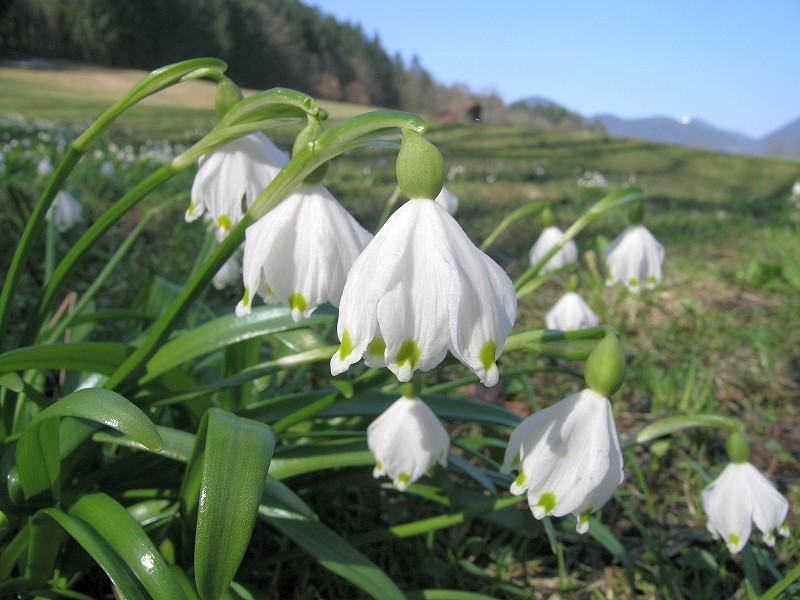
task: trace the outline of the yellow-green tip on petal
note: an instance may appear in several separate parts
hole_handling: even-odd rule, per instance
[[[299,293],[294,293],[287,299],[287,303],[292,310],[293,321],[297,321],[302,319],[307,308],[307,302],[303,295]]]
[[[479,357],[482,365],[487,372],[490,371],[495,364],[497,345],[495,341],[491,340],[484,344],[480,352]]]
[[[230,219],[227,215],[222,215],[218,217],[218,226],[226,231],[230,230],[232,226],[232,223]]]
[[[339,351],[338,351],[340,360],[344,360],[346,357],[350,355],[353,349],[353,342],[348,330],[345,329],[343,333],[340,345]]]
[[[418,345],[412,340],[406,340],[401,345],[397,354],[396,361],[399,366],[402,366],[408,362],[412,369],[415,367],[421,355],[421,351]]]

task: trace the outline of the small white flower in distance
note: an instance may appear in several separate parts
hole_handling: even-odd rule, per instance
[[[588,531],[590,514],[598,510],[606,503],[623,479],[623,460],[610,403],[607,398],[588,388],[526,418],[513,432],[508,444],[501,472],[508,473],[516,469],[519,473],[509,490],[517,496],[527,491],[529,506],[537,520],[547,515],[564,516],[570,513],[578,517],[577,530],[580,534]]]
[[[392,479],[398,490],[403,491],[427,472],[437,462],[446,467],[450,441],[449,436],[437,417],[421,399],[401,397],[369,425],[367,433],[368,446],[377,461],[373,474],[376,478],[386,474]]]
[[[549,226],[544,229],[537,240],[531,248],[529,255],[529,260],[531,265],[537,264],[552,248],[558,244],[563,236],[563,231],[557,227],[553,226]],[[570,240],[548,260],[541,269],[541,273],[545,273],[559,269],[571,264],[577,263],[578,257],[578,249],[574,240]]]
[[[664,247],[657,241],[646,227],[642,225],[630,225],[605,249],[605,257],[608,270],[607,285],[611,285],[620,282],[628,288],[631,292],[638,293],[642,286],[648,289],[654,289],[662,282],[662,266],[665,254]]]
[[[213,222],[222,237],[241,220],[246,210],[288,162],[288,157],[262,133],[257,132],[237,139],[216,149],[198,160],[199,167],[192,186],[190,205],[185,215],[186,221],[193,221],[201,216]]]
[[[753,522],[763,534],[765,543],[771,546],[775,544],[775,531],[788,536],[788,529],[783,526],[789,510],[789,503],[766,478],[749,462],[731,462],[713,482],[702,491],[701,500],[708,519],[707,528],[714,537],[723,539],[731,553],[738,553],[746,544],[751,534]]]
[[[37,174],[43,177],[48,176],[53,173],[54,169],[52,165],[51,160],[49,156],[45,156],[38,162],[37,167]]]
[[[290,307],[295,322],[309,316],[321,304],[327,301],[338,307],[347,275],[353,263],[372,237],[322,185],[302,184],[292,194],[247,229],[244,250],[243,266],[244,296],[235,309],[238,316],[250,314],[252,299],[257,292],[269,304],[285,303]]]
[[[435,199],[440,204],[444,207],[451,216],[455,215],[459,206],[459,197],[445,186],[443,186],[441,191]]]
[[[567,331],[573,331],[586,328],[593,327],[599,324],[600,320],[598,316],[588,305],[578,293],[574,292],[566,292],[546,314],[545,321],[547,328],[556,330]]]
[[[99,171],[101,175],[106,177],[110,177],[114,175],[115,171],[113,164],[109,161],[105,161],[101,166]]]
[[[68,192],[62,190],[58,192],[46,215],[47,220],[55,219],[55,225],[59,232],[65,232],[81,221],[81,214],[82,208],[79,202]]]
[[[516,293],[513,285],[503,269],[474,245],[452,216],[440,204],[428,199],[408,200],[393,214],[355,262],[348,276],[342,296],[337,330],[341,345],[330,362],[333,375],[341,373],[363,357],[367,365],[374,367],[387,366],[402,381],[409,381],[416,370],[428,371],[443,361],[448,349],[475,373],[486,386],[497,384],[499,375],[496,363],[516,316]]]
[[[221,290],[228,286],[240,281],[242,269],[240,260],[235,252],[223,265],[215,275],[212,280],[212,284],[217,290]]]

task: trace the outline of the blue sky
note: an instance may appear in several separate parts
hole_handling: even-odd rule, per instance
[[[360,24],[368,37],[377,33],[384,48],[392,55],[399,51],[407,63],[414,54],[437,81],[449,84],[462,81],[476,91],[496,91],[508,102],[531,95],[545,96],[587,116],[607,112],[626,117],[664,116],[700,118],[716,126],[760,138],[800,116],[800,0],[549,0],[499,0],[495,2],[468,0],[304,0],[340,20]]]

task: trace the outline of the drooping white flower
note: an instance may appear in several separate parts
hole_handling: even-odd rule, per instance
[[[638,293],[643,285],[647,289],[654,289],[662,282],[662,266],[665,254],[664,247],[658,242],[644,225],[629,225],[605,250],[605,256],[608,272],[606,283],[609,286],[619,282],[626,286],[631,292]]]
[[[373,367],[386,366],[402,381],[408,381],[415,370],[428,371],[443,361],[448,349],[475,373],[485,385],[492,386],[498,381],[499,373],[496,364],[516,315],[516,294],[512,283],[502,268],[476,247],[453,218],[436,202],[424,199],[408,201],[393,214],[352,266],[342,295],[337,332],[342,345],[331,360],[331,373],[339,375],[364,356],[366,364]]]
[[[253,296],[258,293],[269,304],[284,303],[291,308],[295,322],[309,316],[321,304],[327,301],[338,307],[347,275],[353,263],[372,237],[323,186],[312,184],[301,184],[292,194],[246,230],[243,263],[244,296],[235,309],[240,316],[250,313]]]
[[[531,248],[529,255],[529,260],[531,265],[535,265],[560,241],[563,236],[563,231],[557,227],[553,226],[548,226],[542,232],[537,240]],[[578,249],[574,240],[569,240],[564,246],[553,255],[543,266],[540,272],[545,273],[559,269],[571,264],[577,263],[578,257]]]
[[[387,474],[401,492],[423,475],[437,462],[446,467],[450,438],[446,431],[434,413],[421,399],[402,397],[396,401],[373,422],[368,426],[367,437],[368,446],[377,461],[373,473],[376,478]]]
[[[49,156],[45,156],[38,162],[37,167],[37,174],[42,177],[48,176],[53,173],[53,167]]]
[[[212,284],[217,290],[221,290],[230,285],[239,281],[241,276],[242,270],[240,259],[236,253],[227,260],[214,276],[212,280]]]
[[[55,219],[55,225],[59,232],[64,233],[76,224],[81,221],[81,214],[82,208],[79,202],[68,191],[62,190],[58,192],[46,214],[46,220]]]
[[[547,515],[563,516],[571,513],[578,518],[577,531],[583,533],[587,532],[589,515],[598,510],[606,503],[623,479],[623,460],[609,399],[590,389],[586,389],[526,418],[512,433],[501,470],[504,474],[516,469],[520,472],[509,490],[517,496],[527,491],[529,506],[537,520]]]
[[[701,498],[704,510],[708,518],[707,528],[714,538],[722,538],[731,553],[738,553],[746,544],[751,534],[753,522],[763,534],[765,543],[771,546],[775,544],[775,531],[788,536],[788,529],[783,526],[789,510],[789,503],[766,478],[750,462],[731,462],[713,482],[702,491]]]
[[[578,293],[574,292],[566,292],[546,314],[545,318],[545,322],[548,329],[552,329],[566,331],[572,331],[595,326],[599,324],[600,320],[598,316],[588,305]]]
[[[185,216],[187,221],[193,221],[201,216],[213,222],[222,238],[237,223],[241,220],[246,210],[288,162],[287,156],[260,131],[240,138],[220,147],[199,159],[199,167],[193,183],[191,194],[192,200]]]
[[[459,206],[459,197],[445,186],[443,186],[441,191],[434,200],[444,207],[451,216],[455,215]]]
[[[106,177],[110,177],[114,175],[115,171],[113,164],[109,161],[104,161],[101,166],[99,171],[101,175]]]

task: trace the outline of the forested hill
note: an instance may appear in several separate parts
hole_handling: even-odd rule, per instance
[[[483,120],[530,125],[550,129],[583,129],[593,127],[577,114],[517,103],[509,108],[496,93],[475,93],[464,84],[444,85],[435,81],[416,57],[388,56],[377,37],[369,38],[358,25],[341,22],[298,0],[0,0],[0,58],[23,59],[67,59],[85,61],[101,66],[151,69],[186,59],[207,56],[222,58],[229,64],[228,75],[240,86],[261,89],[279,86],[295,88],[320,98],[405,110],[446,119],[465,119],[475,115],[474,109],[479,105]]]
[[[404,69],[400,59],[391,60],[377,38],[369,39],[358,26],[339,22],[296,0],[12,0],[0,3],[0,50],[3,56],[14,58],[31,57],[77,59],[105,66],[150,69],[166,64],[200,56],[218,56],[229,63],[229,75],[240,85],[257,88],[284,86],[304,90],[320,96],[396,108],[402,104],[398,82]]]

